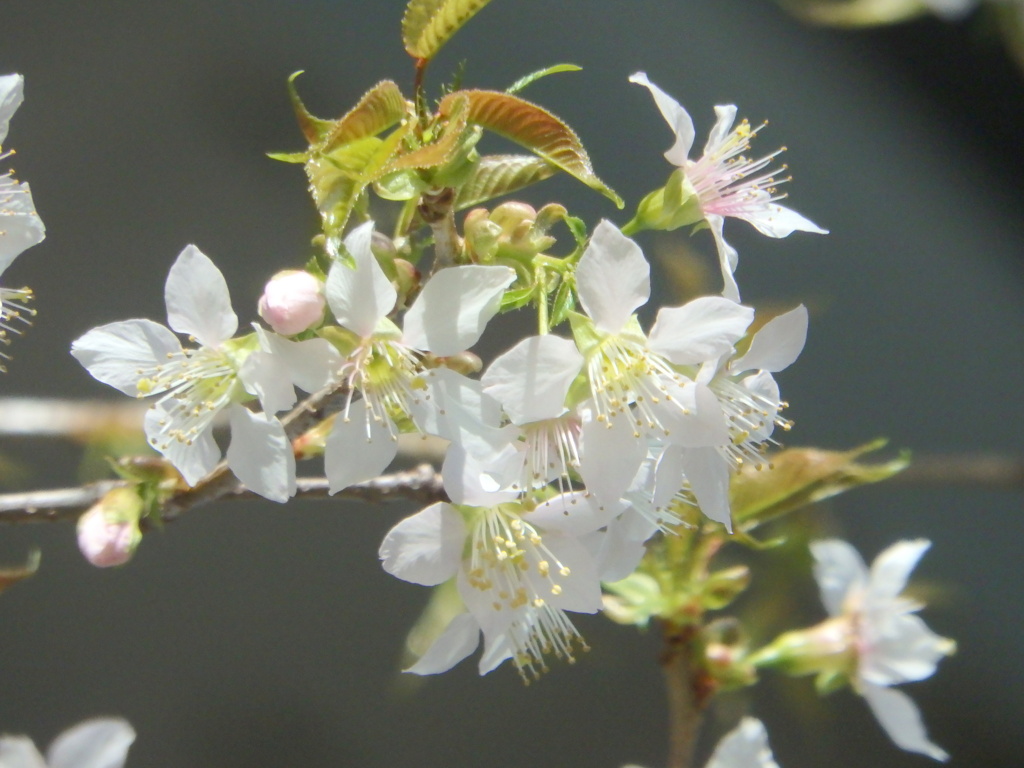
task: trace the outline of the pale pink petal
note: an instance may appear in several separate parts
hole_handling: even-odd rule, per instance
[[[589,244],[576,269],[577,288],[581,304],[598,329],[606,333],[615,334],[621,331],[635,310],[646,303],[650,296],[650,267],[637,244],[621,233],[615,225],[603,219],[593,233]]]
[[[461,515],[451,504],[440,502],[429,506],[420,512],[404,519],[392,528],[385,537],[378,551],[384,570],[392,575],[409,582],[426,586],[435,586],[455,577],[461,563],[466,534],[466,528]]]
[[[234,335],[238,324],[237,318],[231,307],[230,297],[227,284],[223,275],[213,262],[194,245],[189,245],[180,253],[169,272],[165,287],[165,302],[167,307],[169,326],[177,332],[195,337],[203,346],[215,348]]]
[[[906,751],[923,754],[938,761],[948,761],[949,754],[929,740],[920,712],[914,702],[905,693],[889,688],[871,685],[863,685],[861,692],[878,721],[895,744]]]
[[[716,116],[716,121],[710,132],[704,148],[704,155],[713,154],[730,134],[737,114],[737,107],[733,105],[716,105],[714,109]]]
[[[367,222],[351,232],[345,239],[345,246],[355,262],[355,269],[340,261],[334,263],[331,268],[325,286],[326,299],[338,323],[362,338],[368,338],[374,333],[380,320],[391,312],[397,299],[397,291],[382,270],[371,250],[373,222]]]
[[[411,347],[432,352],[439,356],[449,356],[468,349],[478,341],[487,323],[498,312],[504,291],[515,279],[515,271],[509,267],[469,265],[442,269],[430,279],[405,316],[403,341]]]
[[[120,718],[99,718],[83,722],[63,732],[53,741],[48,750],[47,759],[50,768],[122,768],[126,759],[128,750],[134,741],[136,734],[130,724]]]
[[[648,347],[678,365],[696,365],[730,352],[736,342],[743,336],[754,317],[754,310],[723,297],[712,296],[698,298],[681,307],[660,309],[649,336]]]
[[[520,425],[557,417],[565,411],[565,399],[570,386],[582,368],[584,360],[573,341],[552,335],[525,338],[506,353],[495,359],[481,378],[484,392],[498,400],[513,423]]]
[[[71,354],[98,380],[116,388],[125,394],[134,397],[140,394],[137,385],[140,378],[140,371],[151,371],[155,366],[165,364],[169,355],[181,353],[181,346],[176,336],[166,327],[145,319],[137,319],[112,323],[92,329],[74,342],[71,347]],[[156,389],[144,394],[157,394],[165,390]]]
[[[801,352],[805,344],[808,326],[808,314],[805,306],[801,305],[796,308],[774,318],[767,323],[755,334],[745,355],[730,364],[730,372],[737,373],[749,370],[782,371],[794,362]]]
[[[651,93],[660,112],[677,137],[674,144],[664,155],[667,161],[675,165],[681,167],[685,165],[695,138],[695,130],[693,122],[686,110],[674,99],[649,80],[645,72],[638,72],[630,76],[629,81],[647,87]]]
[[[292,446],[280,421],[276,418],[254,413],[237,403],[228,409],[231,429],[231,441],[226,454],[228,464],[235,476],[251,491],[269,500],[282,503],[294,496],[296,491],[296,463]]]

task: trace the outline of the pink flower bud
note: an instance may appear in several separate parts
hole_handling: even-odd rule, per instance
[[[79,518],[77,526],[77,538],[80,551],[89,562],[98,567],[109,567],[124,564],[131,558],[142,537],[138,523],[141,510],[141,502],[132,488],[118,488],[111,491]]]
[[[286,336],[298,334],[320,323],[323,317],[325,302],[322,282],[311,274],[303,271],[284,271],[277,274],[267,283],[259,302],[259,314],[272,328],[276,333]]]

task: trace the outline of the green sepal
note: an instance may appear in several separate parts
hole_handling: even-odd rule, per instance
[[[657,580],[649,575],[638,571],[619,581],[603,584],[604,589],[609,593],[604,600],[604,613],[616,623],[644,627],[655,617],[661,617],[669,615],[662,590]]]
[[[702,584],[701,591],[701,600],[704,607],[710,610],[719,610],[728,606],[748,588],[751,578],[750,569],[744,565],[738,565],[711,573]]]
[[[571,330],[578,349],[585,357],[598,347],[605,335],[598,331],[591,318],[581,313],[574,311],[566,311],[565,315],[570,324]]]
[[[569,315],[575,308],[575,294],[569,280],[562,278],[552,301],[550,327],[556,327],[568,319]]]
[[[274,152],[265,153],[268,158],[286,163],[297,164],[304,164],[309,158],[309,153],[307,152],[280,153]]]
[[[651,192],[642,199],[633,218],[622,230],[631,234],[644,230],[671,231],[681,227],[703,222],[705,217],[696,191],[683,169],[677,169],[670,176],[665,186]]]
[[[825,696],[846,688],[850,682],[850,678],[846,673],[836,670],[823,670],[815,678],[814,684],[817,692],[820,696]]]

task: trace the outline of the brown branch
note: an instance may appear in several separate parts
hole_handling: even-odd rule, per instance
[[[424,503],[431,503],[447,499],[440,474],[430,464],[422,464],[412,469],[383,475],[372,480],[353,485],[333,496],[329,496],[329,481],[325,478],[298,478],[296,498],[307,499],[346,499],[377,503],[394,500],[412,500]],[[0,495],[0,523],[39,522],[74,519],[114,488],[129,485],[127,481],[105,480],[77,487]],[[234,500],[261,499],[232,478],[233,484],[218,495],[200,500],[190,497],[192,507],[215,499]],[[182,507],[169,516],[165,507],[161,519],[166,522],[175,519],[187,507]]]
[[[698,628],[691,625],[681,627],[665,621],[663,628],[665,645],[661,661],[666,686],[669,723],[669,750],[667,768],[691,768],[696,743],[710,691],[706,683],[705,676],[694,662],[698,651],[696,639]]]

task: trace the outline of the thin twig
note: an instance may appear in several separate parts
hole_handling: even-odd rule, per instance
[[[430,464],[422,464],[412,469],[383,475],[372,480],[353,485],[333,496],[329,496],[329,481],[325,478],[298,478],[296,498],[307,499],[346,499],[377,503],[393,500],[411,500],[423,503],[431,503],[446,499],[441,476]],[[129,485],[125,480],[104,480],[77,487],[0,495],[0,523],[41,522],[74,519],[114,488]],[[236,482],[228,490],[213,498],[228,500],[260,499],[260,497]],[[168,516],[165,509],[161,519],[167,522],[174,519],[184,510],[176,509],[173,515]],[[192,499],[194,506],[203,503]]]
[[[666,685],[669,723],[669,753],[667,763],[667,768],[691,768],[696,744],[707,699],[707,689],[702,683],[701,674],[694,664],[696,626],[679,627],[667,621],[664,626],[665,649],[662,656],[661,663]]]

